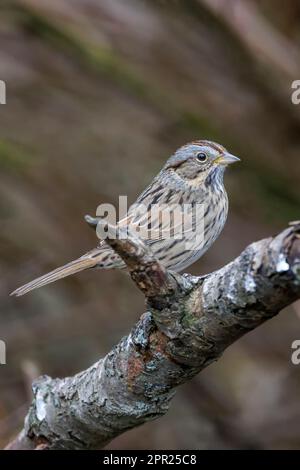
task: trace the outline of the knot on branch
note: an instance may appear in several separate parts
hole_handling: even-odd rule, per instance
[[[159,310],[165,308],[171,297],[172,303],[181,290],[182,276],[167,271],[160,262],[156,259],[151,250],[151,248],[128,227],[114,226],[103,221],[98,223],[105,228],[107,235],[105,241],[122,259],[125,263],[132,279],[145,296],[149,306]]]

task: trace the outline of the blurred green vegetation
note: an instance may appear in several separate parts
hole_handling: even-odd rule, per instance
[[[21,172],[33,163],[33,154],[25,151],[24,147],[4,139],[0,141],[0,168],[3,172],[6,170],[16,172]]]

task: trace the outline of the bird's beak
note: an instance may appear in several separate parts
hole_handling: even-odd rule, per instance
[[[237,157],[229,153],[226,153],[220,156],[215,159],[215,163],[222,165],[226,165],[234,163],[240,161],[240,158]]]

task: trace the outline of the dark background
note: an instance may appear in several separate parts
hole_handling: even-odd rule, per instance
[[[0,2],[0,78],[7,83],[7,104],[0,106],[0,337],[7,345],[7,365],[0,366],[0,442],[3,446],[20,428],[30,400],[30,382],[38,375],[65,376],[86,368],[107,352],[132,326],[144,309],[143,297],[123,272],[88,271],[17,299],[8,297],[8,293],[20,285],[82,254],[96,245],[95,235],[83,221],[84,214],[93,213],[101,202],[116,203],[119,195],[127,195],[131,203],[158,171],[168,156],[179,146],[193,139],[206,138],[216,140],[243,159],[226,173],[226,183],[231,205],[226,229],[213,247],[189,272],[201,274],[216,269],[236,256],[250,242],[276,233],[291,220],[300,218],[299,193],[300,108],[291,103],[291,82],[300,78],[300,7],[298,1],[144,0],[24,0]],[[291,342],[300,338],[300,306],[296,304],[228,349],[221,359],[179,390],[167,416],[123,435],[110,444],[109,448],[192,449],[201,448],[300,448],[300,368],[291,364]]]

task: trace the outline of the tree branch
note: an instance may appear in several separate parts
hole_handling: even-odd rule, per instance
[[[145,295],[148,311],[143,314],[128,336],[122,339],[114,349],[90,368],[72,377],[61,379],[52,379],[45,375],[33,384],[34,398],[26,418],[23,432],[6,448],[11,449],[99,449],[123,432],[166,413],[177,386],[185,382],[221,356],[226,347],[246,333],[274,316],[282,309],[300,297],[300,223],[296,222],[277,236],[254,243],[247,247],[241,255],[225,267],[204,277],[174,274],[165,270],[142,241],[131,234],[125,240],[119,230],[115,239],[108,239],[107,243],[123,258],[136,285]]]

